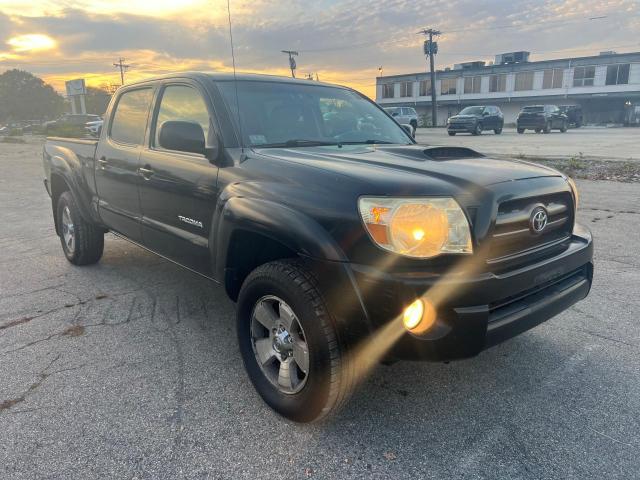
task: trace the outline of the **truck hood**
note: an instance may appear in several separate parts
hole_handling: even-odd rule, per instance
[[[560,176],[559,172],[546,167],[522,161],[488,158],[470,149],[457,147],[438,147],[414,145],[345,145],[341,147],[335,146],[255,149],[258,154],[307,165],[373,182],[388,175],[397,174],[410,175],[414,181],[416,175],[422,175],[453,183],[468,183],[483,186],[510,181],[541,177]]]

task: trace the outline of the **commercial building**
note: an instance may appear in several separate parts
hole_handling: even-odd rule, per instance
[[[505,123],[513,123],[522,106],[540,104],[579,105],[583,108],[584,122],[593,124],[612,123],[628,123],[640,105],[640,52],[628,53],[603,52],[594,56],[538,61],[529,61],[530,52],[513,52],[496,55],[495,61],[489,64],[479,61],[458,64],[436,73],[436,98],[438,106],[438,125],[444,125],[448,117],[455,114],[466,106],[487,104],[500,106],[505,116]],[[376,101],[383,106],[412,106],[418,111],[419,117],[428,125],[431,119],[431,88],[429,72],[377,77]]]

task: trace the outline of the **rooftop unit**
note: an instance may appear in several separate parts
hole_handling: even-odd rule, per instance
[[[483,61],[473,61],[469,62],[465,62],[457,64],[454,64],[453,70],[461,70],[476,69],[484,67],[486,63]]]
[[[518,63],[525,63],[529,61],[530,52],[524,51],[519,51],[517,52],[513,52],[498,54],[495,57],[495,65],[502,65]]]

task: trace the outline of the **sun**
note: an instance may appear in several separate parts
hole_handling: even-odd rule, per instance
[[[43,34],[25,34],[10,38],[7,42],[16,52],[38,51],[49,50],[55,48],[56,44],[55,40],[47,35]]]

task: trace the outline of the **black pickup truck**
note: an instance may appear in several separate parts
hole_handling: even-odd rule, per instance
[[[55,227],[67,259],[75,265],[93,264],[102,257],[105,233],[109,231],[222,285],[237,308],[237,329],[240,352],[250,379],[267,404],[285,417],[302,422],[317,420],[338,408],[374,362],[401,359],[446,360],[466,358],[551,318],[589,294],[593,274],[591,234],[575,222],[578,194],[573,181],[554,170],[525,162],[493,159],[466,148],[419,146],[382,108],[351,89],[314,82],[268,76],[184,73],[152,79],[121,87],[111,100],[99,141],[49,138],[44,145],[45,186],[51,197]]]

